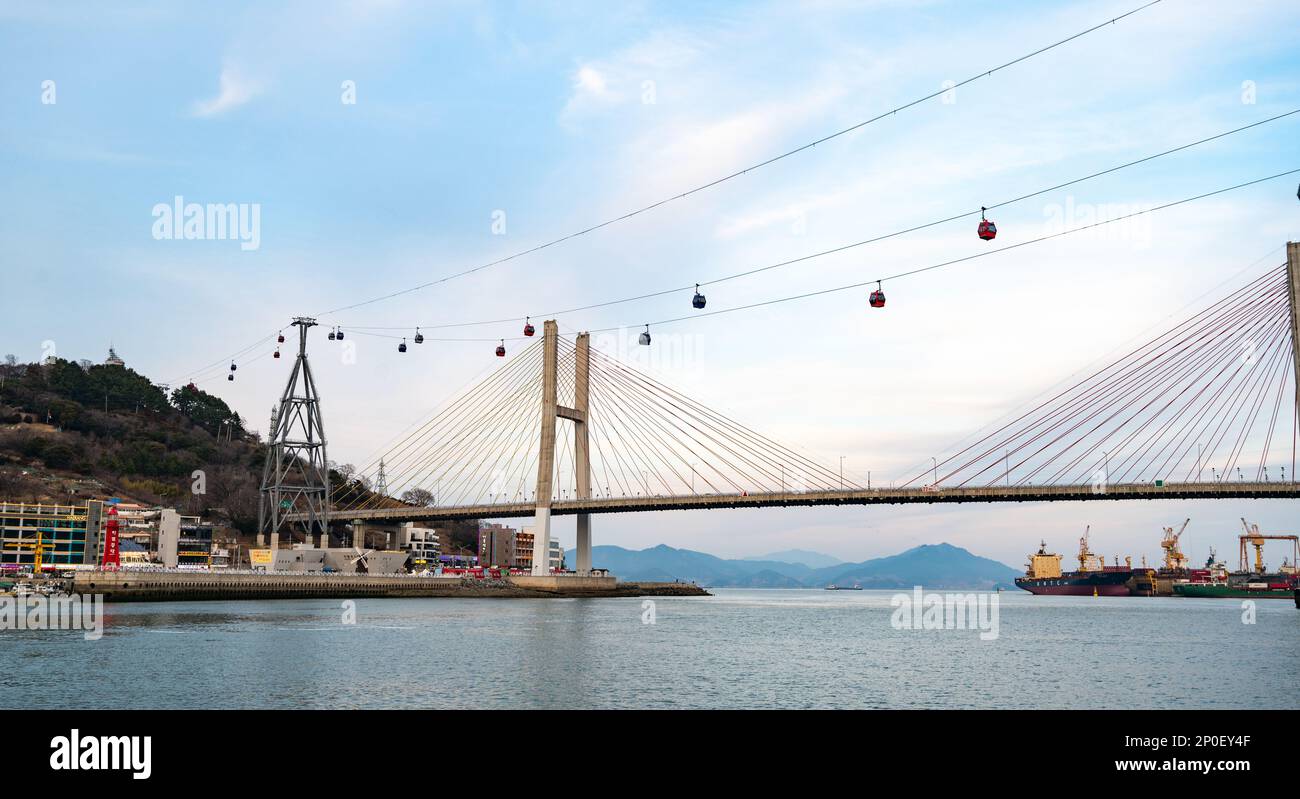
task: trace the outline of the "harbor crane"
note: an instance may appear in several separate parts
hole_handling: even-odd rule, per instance
[[[1284,557],[1282,572],[1293,571],[1297,568],[1297,559],[1300,554],[1300,537],[1294,534],[1286,535],[1262,535],[1257,524],[1250,524],[1242,517],[1242,523],[1246,533],[1239,536],[1240,544],[1240,572],[1250,571],[1247,555],[1247,545],[1254,546],[1255,556],[1254,572],[1258,574],[1265,574],[1265,566],[1262,555],[1265,540],[1275,540],[1290,541],[1292,545],[1292,553],[1289,565]]]
[[[1179,547],[1180,538],[1191,520],[1187,518],[1176,534],[1171,526],[1163,528],[1165,534],[1160,544],[1164,550],[1164,565],[1167,570],[1181,570],[1187,567],[1187,558]]]

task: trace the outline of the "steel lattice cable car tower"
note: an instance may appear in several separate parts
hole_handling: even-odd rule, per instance
[[[303,514],[301,521],[306,526],[307,541],[310,545],[318,530],[324,537],[323,544],[328,542],[328,503],[330,491],[325,438],[318,394],[306,354],[307,331],[317,323],[313,318],[299,317],[292,322],[299,332],[299,352],[273,420],[262,481],[259,514],[259,544],[269,543],[272,549],[278,549],[280,530],[288,524],[284,518],[289,514]]]

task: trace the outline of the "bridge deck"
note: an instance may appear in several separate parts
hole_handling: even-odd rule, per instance
[[[670,510],[838,505],[909,504],[1123,500],[1266,498],[1300,498],[1300,484],[1293,482],[1220,482],[1212,483],[1167,483],[1159,488],[1151,483],[1109,485],[1101,492],[1089,484],[1078,485],[892,489],[888,488],[749,494],[712,494],[603,498],[583,500],[555,500],[551,506],[553,515],[616,513]],[[384,522],[425,521],[524,517],[534,515],[535,507],[530,501],[450,507],[414,507],[356,510],[330,509],[334,519]],[[300,514],[291,514],[289,521],[303,521]]]

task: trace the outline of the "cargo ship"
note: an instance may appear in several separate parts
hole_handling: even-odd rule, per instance
[[[1300,571],[1295,563],[1300,550],[1300,537],[1293,535],[1261,535],[1257,525],[1252,525],[1242,519],[1246,533],[1240,536],[1240,569],[1229,574],[1222,563],[1213,564],[1213,554],[1206,570],[1193,570],[1191,580],[1173,585],[1173,590],[1178,596],[1201,598],[1292,598],[1300,588]],[[1267,572],[1262,553],[1265,540],[1280,540],[1292,542],[1292,555],[1289,562],[1285,557],[1278,572]],[[1255,548],[1254,568],[1248,567],[1247,545]]]
[[[1090,551],[1088,543],[1090,527],[1080,541],[1080,547],[1078,555],[1079,570],[1071,572],[1062,572],[1060,566],[1062,555],[1047,552],[1045,541],[1041,543],[1039,551],[1030,555],[1025,576],[1016,578],[1015,583],[1018,587],[1036,595],[1113,596],[1130,596],[1128,583],[1135,572],[1130,565],[1120,566],[1116,565],[1106,566],[1104,557],[1098,557]]]

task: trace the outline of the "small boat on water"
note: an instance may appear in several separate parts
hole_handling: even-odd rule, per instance
[[[826,586],[825,590],[864,590],[856,583],[852,586],[839,586],[833,583]]]

